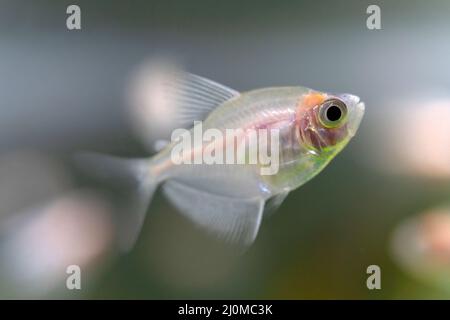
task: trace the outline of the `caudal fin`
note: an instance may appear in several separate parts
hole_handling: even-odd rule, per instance
[[[75,155],[75,160],[77,165],[94,177],[99,178],[105,182],[119,188],[124,195],[124,204],[120,206],[121,211],[117,218],[118,232],[118,240],[120,249],[124,251],[130,250],[135,243],[142,227],[149,204],[157,186],[157,182],[154,177],[150,175],[149,166],[150,162],[149,159],[126,159],[105,155],[93,153],[83,153]]]

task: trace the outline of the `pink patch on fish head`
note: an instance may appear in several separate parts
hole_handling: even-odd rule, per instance
[[[304,144],[308,147],[320,151],[327,147],[331,147],[337,144],[347,136],[347,127],[345,123],[338,126],[326,125],[321,117],[325,117],[323,113],[324,108],[335,107],[331,102],[336,98],[330,97],[326,93],[315,92],[311,92],[301,97],[297,106],[296,119],[300,143]]]

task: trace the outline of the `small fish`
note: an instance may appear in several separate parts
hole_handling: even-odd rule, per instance
[[[128,189],[133,196],[128,209],[122,242],[124,249],[130,248],[136,239],[142,225],[148,205],[157,186],[162,185],[165,194],[179,210],[197,224],[222,238],[236,244],[249,245],[255,240],[264,214],[277,208],[283,201],[289,192],[301,186],[321,171],[347,144],[356,133],[364,113],[364,103],[356,96],[348,94],[334,95],[301,87],[277,87],[258,89],[241,93],[205,78],[187,73],[182,73],[173,78],[167,85],[167,94],[171,100],[177,102],[177,112],[181,122],[192,126],[195,121],[202,121],[202,130],[215,129],[224,132],[229,129],[242,129],[243,134],[237,141],[248,141],[247,131],[263,129],[278,132],[277,169],[274,174],[263,175],[260,170],[264,163],[220,164],[199,163],[195,164],[175,164],[173,160],[174,148],[179,148],[178,141],[173,141],[164,146],[158,141],[159,152],[154,156],[146,159],[130,160],[87,154],[81,156],[81,160],[95,165],[97,171],[114,171],[121,176],[133,177],[134,184]],[[188,153],[190,160],[206,150],[213,142],[207,141],[191,148]],[[229,141],[220,141],[219,146],[226,147]],[[188,133],[195,133],[195,125]]]

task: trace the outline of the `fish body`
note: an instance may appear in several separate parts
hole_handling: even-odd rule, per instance
[[[171,163],[171,152],[175,143],[170,144],[156,157],[151,165],[151,169],[156,168],[153,172],[154,175],[159,176],[161,181],[168,179],[187,180],[204,180],[214,184],[221,184],[217,188],[221,189],[218,193],[239,197],[252,195],[259,195],[266,199],[281,192],[288,192],[300,186],[317,174],[342,148],[348,140],[341,141],[342,146],[335,146],[329,150],[316,151],[299,138],[299,124],[298,119],[302,110],[303,99],[311,94],[322,95],[322,100],[326,99],[325,94],[319,94],[305,87],[280,87],[259,89],[240,94],[238,97],[226,101],[212,111],[202,123],[202,130],[213,128],[221,130],[232,129],[278,129],[280,133],[280,167],[276,175],[261,175],[258,171],[259,166],[253,167],[249,163],[240,166],[223,164],[218,165],[202,164],[178,166]],[[170,164],[163,169],[158,170],[158,163],[165,163]],[[243,184],[247,186],[248,191],[244,192]],[[209,189],[215,190],[215,186],[209,185]],[[202,152],[206,144],[198,152]],[[223,182],[228,182],[225,187]],[[360,100],[355,100],[357,104]],[[211,182],[209,178],[214,178]],[[240,187],[236,188],[237,183]]]
[[[216,234],[231,241],[248,245],[255,239],[264,213],[269,205],[273,209],[279,206],[289,192],[305,183],[321,171],[345,146],[356,132],[364,112],[364,105],[355,95],[332,95],[302,87],[279,87],[259,89],[241,93],[204,78],[189,74],[182,74],[179,79],[170,84],[167,94],[172,100],[177,102],[181,117],[180,123],[195,125],[179,134],[153,158],[130,162],[114,161],[137,177],[138,205],[133,207],[144,211],[157,185],[162,185],[166,194],[175,206],[195,222]],[[213,129],[216,135],[197,143],[192,143],[192,136],[200,135]],[[214,163],[201,161],[207,150],[214,155],[221,154]],[[254,137],[266,141],[264,145],[256,144],[258,151],[253,154],[251,148],[255,147],[251,142]],[[189,142],[178,153],[180,161],[174,161],[175,150],[179,151],[181,140]],[[226,162],[228,150],[232,150],[234,163]],[[265,158],[261,156],[262,145],[270,149]],[[235,136],[227,137],[228,130],[234,130]],[[267,170],[276,160],[276,170]],[[139,212],[141,224],[144,215]],[[264,167],[269,174],[262,174]],[[255,161],[251,161],[251,155],[255,155]],[[261,132],[267,134],[264,140]]]
[[[298,101],[298,97],[307,92],[305,88],[297,88],[270,88],[251,91],[241,94],[237,97],[226,101],[211,112],[202,123],[203,131],[213,128],[223,132],[228,129],[258,129],[262,128],[269,129],[279,129],[283,143],[280,149],[280,156],[288,167],[288,163],[301,158],[294,156],[301,151],[298,144],[294,139],[296,107]],[[224,195],[236,197],[260,196],[266,199],[280,191],[286,191],[291,188],[286,180],[284,184],[270,176],[259,175],[259,165],[240,164],[199,164],[178,166],[171,163],[171,153],[176,143],[171,143],[154,158],[151,167],[154,175],[161,177],[161,180],[171,179],[182,180],[188,183],[194,179],[196,183],[209,184],[208,189]],[[201,153],[208,143],[205,143],[197,152]],[[162,162],[168,164],[164,169],[159,169]],[[281,171],[279,177],[285,174],[285,167]],[[239,142],[244,143],[244,137]]]

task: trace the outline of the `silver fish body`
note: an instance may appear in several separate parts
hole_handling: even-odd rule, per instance
[[[302,183],[302,177],[297,177],[296,182],[278,179],[287,173],[291,167],[305,162],[306,156],[309,151],[299,144],[295,132],[295,121],[296,107],[299,97],[309,90],[301,87],[289,87],[287,88],[272,88],[262,89],[246,92],[235,98],[227,101],[212,111],[202,124],[204,131],[213,128],[220,130],[246,128],[265,128],[269,129],[275,128],[280,130],[280,168],[278,178],[274,176],[264,176],[259,174],[259,165],[220,164],[220,165],[203,164],[181,165],[170,165],[156,173],[158,180],[174,179],[191,185],[200,184],[208,187],[209,191],[233,197],[243,197],[260,196],[266,199],[280,192],[289,191]],[[175,143],[171,143],[153,159],[152,167],[158,167],[158,164],[165,163],[171,164],[171,153]],[[193,129],[190,130],[193,136]]]
[[[131,235],[127,236],[133,243],[143,220],[145,210],[157,185],[162,185],[166,195],[178,209],[196,223],[213,233],[232,242],[247,245],[251,244],[256,237],[268,200],[273,211],[280,205],[289,192],[305,183],[321,171],[345,146],[356,132],[364,112],[364,104],[355,96],[347,94],[341,95],[332,95],[301,87],[283,87],[259,89],[241,93],[207,79],[189,74],[183,74],[169,86],[167,95],[178,104],[178,110],[182,116],[180,122],[191,126],[196,121],[201,121],[202,132],[212,129],[222,133],[223,138],[227,130],[233,129],[242,130],[236,141],[244,144],[246,153],[251,146],[245,144],[249,133],[261,130],[276,131],[277,137],[277,151],[277,169],[275,174],[261,175],[262,162],[250,163],[246,160],[238,164],[189,162],[213,144],[210,140],[191,146],[183,156],[189,163],[175,163],[173,159],[174,151],[180,143],[180,139],[173,141],[152,158],[138,161],[115,161],[121,165],[114,168],[124,167],[135,177],[137,182],[132,212],[139,217]],[[214,140],[216,150],[229,147],[230,140],[224,138],[220,141]],[[197,125],[182,134],[190,137],[196,135]],[[271,147],[275,145],[273,141],[268,141]]]

